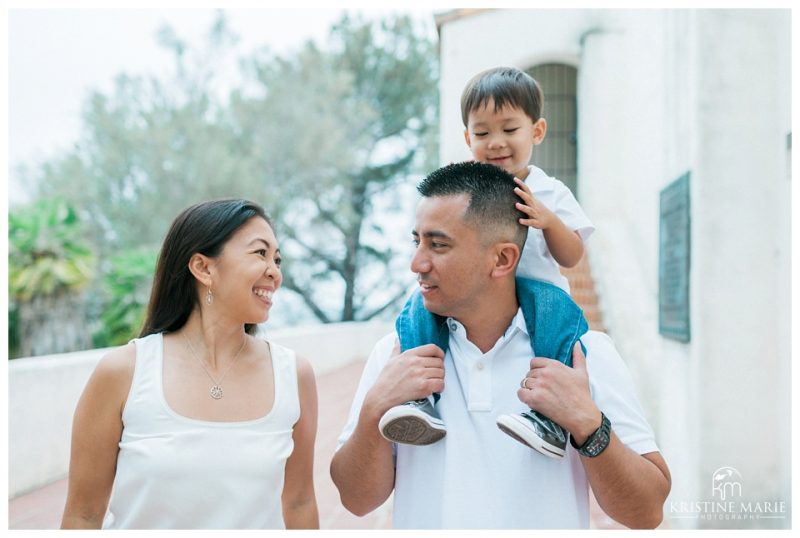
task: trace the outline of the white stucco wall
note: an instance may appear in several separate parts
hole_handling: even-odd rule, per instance
[[[494,10],[447,22],[441,28],[441,163],[467,158],[458,103],[464,84],[476,72],[499,64],[525,69],[543,61],[561,61],[578,67],[578,190],[581,203],[598,228],[587,247],[607,327],[634,376],[641,398],[674,477],[670,502],[712,500],[711,473],[723,466],[735,467],[743,477],[744,498],[754,501],[791,501],[790,456],[790,178],[787,137],[791,130],[791,18],[789,10],[651,10]],[[659,192],[688,170],[691,174],[691,343],[684,344],[663,337],[658,333]],[[669,527],[786,527],[790,520],[726,521],[671,518],[669,502],[664,510]]]
[[[97,362],[109,350],[99,349],[83,352],[16,359],[8,363],[9,404],[8,409],[8,489],[9,499],[65,476],[68,468],[72,415],[83,388]]]
[[[68,470],[72,417],[80,395],[96,364],[109,349],[99,349],[90,351],[17,359],[8,362],[9,390],[9,430],[8,435],[9,475],[8,479],[10,499],[64,477]],[[290,348],[311,362],[316,375],[322,375],[355,360],[365,359],[376,341],[392,329],[391,325],[384,322],[352,322],[266,331],[267,338]]]
[[[697,145],[695,156],[696,180],[693,184],[693,239],[692,310],[698,314],[692,324],[697,336],[690,349],[691,360],[701,366],[698,373],[704,408],[711,411],[702,415],[701,429],[713,432],[700,454],[700,471],[709,473],[726,464],[742,472],[748,495],[760,500],[778,497],[777,483],[784,468],[782,438],[790,426],[788,361],[789,349],[785,336],[789,321],[789,283],[784,276],[790,257],[789,235],[785,223],[790,210],[789,189],[785,167],[785,138],[790,129],[784,113],[782,75],[791,68],[777,51],[788,44],[789,19],[774,12],[703,11],[696,14],[695,35],[697,50]]]

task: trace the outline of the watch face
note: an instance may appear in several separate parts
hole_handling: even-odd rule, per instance
[[[599,455],[608,445],[610,441],[610,422],[607,417],[603,414],[600,428],[592,434],[591,438],[579,452],[588,457],[594,457]]]
[[[600,454],[608,444],[610,440],[610,436],[602,429],[598,433],[598,434],[586,448],[587,453],[592,456],[596,456]]]

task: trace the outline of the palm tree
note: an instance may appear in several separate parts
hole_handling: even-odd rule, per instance
[[[95,347],[105,347],[125,344],[137,336],[142,327],[152,285],[152,280],[159,249],[145,246],[123,251],[109,259],[107,269],[103,271],[103,305],[97,330],[93,336]]]
[[[43,199],[32,205],[9,213],[9,294],[15,304],[18,323],[19,357],[71,351],[90,348],[91,344],[82,292],[92,279],[95,265],[95,255],[82,237],[81,223],[75,210],[62,199]]]

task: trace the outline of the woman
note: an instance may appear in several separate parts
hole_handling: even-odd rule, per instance
[[[88,382],[75,412],[68,492],[61,528],[319,528],[313,481],[313,459],[317,420],[317,396],[312,366],[285,347],[253,337],[257,323],[267,321],[274,294],[281,286],[280,251],[270,223],[261,206],[242,200],[221,200],[197,204],[183,211],[173,223],[162,245],[145,323],[139,338],[103,357]]]

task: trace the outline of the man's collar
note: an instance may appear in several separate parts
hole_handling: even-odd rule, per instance
[[[512,320],[505,334],[506,338],[507,337],[511,336],[517,328],[523,332],[528,336],[528,331],[523,314],[521,307],[518,307],[517,313]]]
[[[514,317],[504,333],[505,338],[512,336],[517,329],[523,332],[524,334],[529,335],[521,307],[518,307],[517,311]],[[466,337],[466,332],[462,324],[456,319],[448,316],[446,319],[448,329],[452,332],[457,332],[460,330]]]

